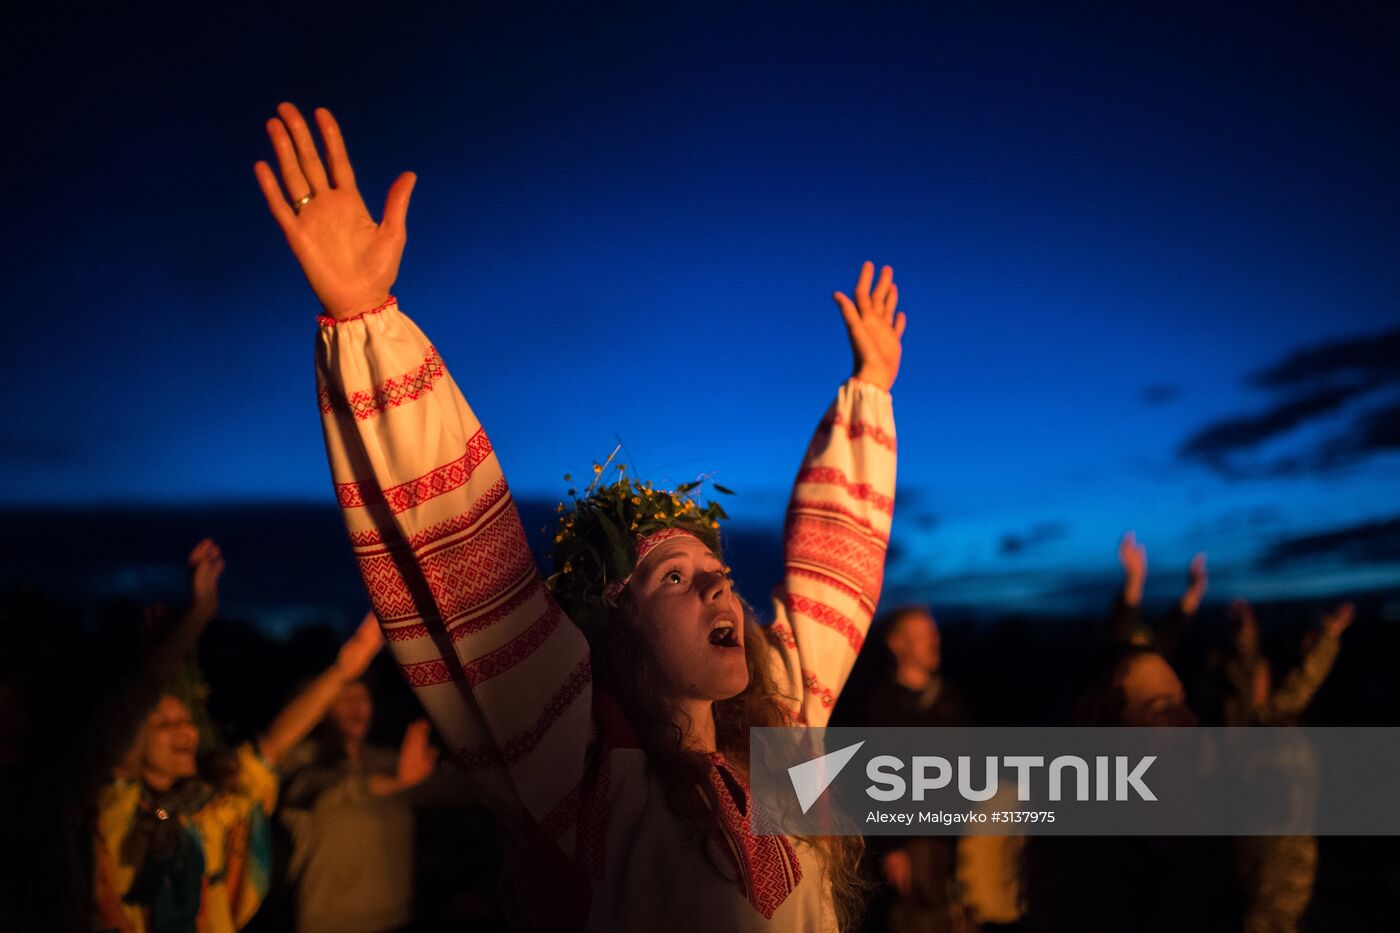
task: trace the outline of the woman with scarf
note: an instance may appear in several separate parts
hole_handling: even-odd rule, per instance
[[[339,651],[337,662],[315,679],[282,710],[258,740],[238,747],[234,772],[216,783],[201,780],[196,761],[206,688],[192,666],[167,690],[146,722],[119,777],[102,791],[98,805],[96,852],[95,930],[131,933],[232,933],[252,918],[268,888],[270,845],[268,819],[277,800],[276,763],[311,731],[344,686],[361,676],[383,644],[378,624],[371,613]]]
[[[719,549],[719,506],[696,502],[690,485],[669,493],[595,467],[594,484],[563,511],[548,581],[537,571],[492,445],[434,348],[389,294],[401,259],[413,175],[405,173],[390,188],[382,222],[374,223],[358,191],[340,132],[328,110],[315,112],[327,156],[324,164],[302,115],[286,103],[267,125],[282,179],[261,161],[255,170],[268,204],[324,309],[318,336],[318,388],[329,460],[355,554],[388,641],[420,699],[512,839],[511,903],[521,928],[557,930],[834,930],[851,919],[859,895],[854,837],[800,838],[751,832],[747,775],[748,728],[761,725],[824,725],[861,645],[878,599],[893,508],[896,439],[889,390],[898,370],[904,323],[890,269],[864,265],[853,297],[834,295],[847,327],[856,367],[819,423],[801,466],[787,512],[784,579],[774,594],[775,622],[763,629],[733,588]],[[698,400],[700,384],[676,380],[677,405]]]

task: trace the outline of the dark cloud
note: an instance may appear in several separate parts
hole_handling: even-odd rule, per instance
[[[917,506],[924,500],[926,491],[912,486],[897,483],[895,493],[895,504],[897,513]]]
[[[1154,384],[1142,388],[1140,395],[1142,401],[1146,406],[1154,407],[1167,405],[1176,401],[1181,397],[1182,391],[1180,385],[1170,384]]]
[[[1252,385],[1272,389],[1292,387],[1343,376],[1360,377],[1369,384],[1400,382],[1400,329],[1297,350],[1278,363],[1254,374],[1249,380]]]
[[[941,524],[941,520],[937,514],[926,512],[918,512],[913,515],[911,519],[912,523],[920,530],[926,532],[935,530]]]
[[[1386,563],[1400,561],[1400,516],[1383,520],[1353,525],[1322,532],[1281,540],[1272,545],[1259,559],[1261,569],[1274,570],[1300,564],[1319,562],[1361,564]]]
[[[1008,533],[1003,535],[1000,542],[1000,554],[1005,555],[1017,555],[1036,547],[1062,539],[1067,535],[1069,526],[1065,521],[1037,523],[1025,533]]]
[[[1251,450],[1269,440],[1287,433],[1305,422],[1336,411],[1348,402],[1369,390],[1371,385],[1326,388],[1285,401],[1261,413],[1230,418],[1207,425],[1180,446],[1179,455],[1184,459],[1202,463],[1224,473],[1232,475],[1243,471],[1231,460],[1235,454]]]
[[[1252,462],[1248,454],[1267,442],[1288,434],[1306,423],[1325,420],[1358,398],[1389,394],[1387,390],[1400,385],[1400,328],[1376,334],[1302,348],[1250,376],[1247,383],[1275,395],[1274,405],[1260,412],[1221,419],[1201,428],[1178,447],[1178,458],[1204,465],[1229,478],[1290,477],[1335,469],[1358,461],[1378,451],[1400,448],[1399,405],[1389,401],[1383,408],[1366,412],[1307,449],[1298,450],[1265,462]]]
[[[1356,438],[1359,450],[1364,453],[1369,453],[1400,448],[1400,401],[1368,414],[1359,424]]]

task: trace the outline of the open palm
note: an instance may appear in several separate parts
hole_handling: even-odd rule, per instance
[[[319,107],[314,113],[325,146],[329,177],[305,120],[294,106],[284,102],[266,126],[281,171],[281,185],[269,164],[260,160],[253,169],[273,216],[282,229],[311,286],[329,316],[341,321],[385,303],[398,273],[406,238],[405,219],[416,176],[410,172],[400,175],[388,189],[382,221],[376,224],[359,194],[339,126],[329,111]]]
[[[833,295],[846,323],[854,357],[854,375],[863,381],[877,385],[888,391],[892,387],[898,372],[902,351],[902,338],[906,323],[905,313],[897,311],[898,290],[893,281],[893,272],[890,266],[884,266],[873,291],[874,265],[867,261],[862,265],[855,290],[855,300],[838,291]]]

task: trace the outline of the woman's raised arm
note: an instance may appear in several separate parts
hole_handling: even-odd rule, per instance
[[[795,481],[785,520],[785,585],[775,593],[775,619],[769,635],[778,648],[788,693],[799,700],[792,719],[810,726],[825,725],[863,642],[879,598],[893,511],[896,458],[895,429],[890,391],[900,366],[905,315],[897,310],[898,293],[887,265],[872,289],[874,266],[867,262],[861,269],[853,301],[840,291],[833,296],[844,317],[853,353],[853,377],[844,384],[817,427]]]
[[[430,342],[389,296],[404,246],[404,219],[414,176],[402,174],[389,191],[383,222],[375,225],[356,189],[340,132],[328,111],[316,111],[331,170],[323,168],[307,126],[288,104],[267,127],[281,166],[284,194],[263,162],[256,170],[268,203],[325,310],[317,336],[317,384],[328,460],[356,559],[386,639],[411,686],[485,801],[493,805],[509,827],[571,847],[574,812],[570,805],[584,773],[591,725],[591,661],[584,635],[562,614],[534,564],[517,512],[490,440]]]

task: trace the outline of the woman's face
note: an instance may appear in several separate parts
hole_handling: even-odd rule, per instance
[[[627,590],[632,606],[631,620],[655,656],[669,696],[674,701],[720,701],[740,694],[748,686],[748,669],[745,661],[743,610],[722,562],[697,538],[686,536],[665,541],[648,554],[634,573]]]
[[[372,700],[367,686],[361,681],[355,681],[343,687],[333,702],[329,712],[332,721],[343,738],[348,741],[361,742],[367,737],[372,719],[373,711]]]
[[[142,738],[144,745],[141,766],[146,775],[159,779],[174,780],[195,776],[197,769],[196,754],[198,749],[199,733],[185,704],[174,696],[168,695],[162,697],[156,708],[147,719]]]
[[[1155,653],[1145,653],[1133,660],[1124,675],[1121,684],[1125,701],[1122,724],[1126,726],[1152,727],[1196,725],[1196,717],[1186,705],[1185,691],[1178,676],[1165,659]]]

